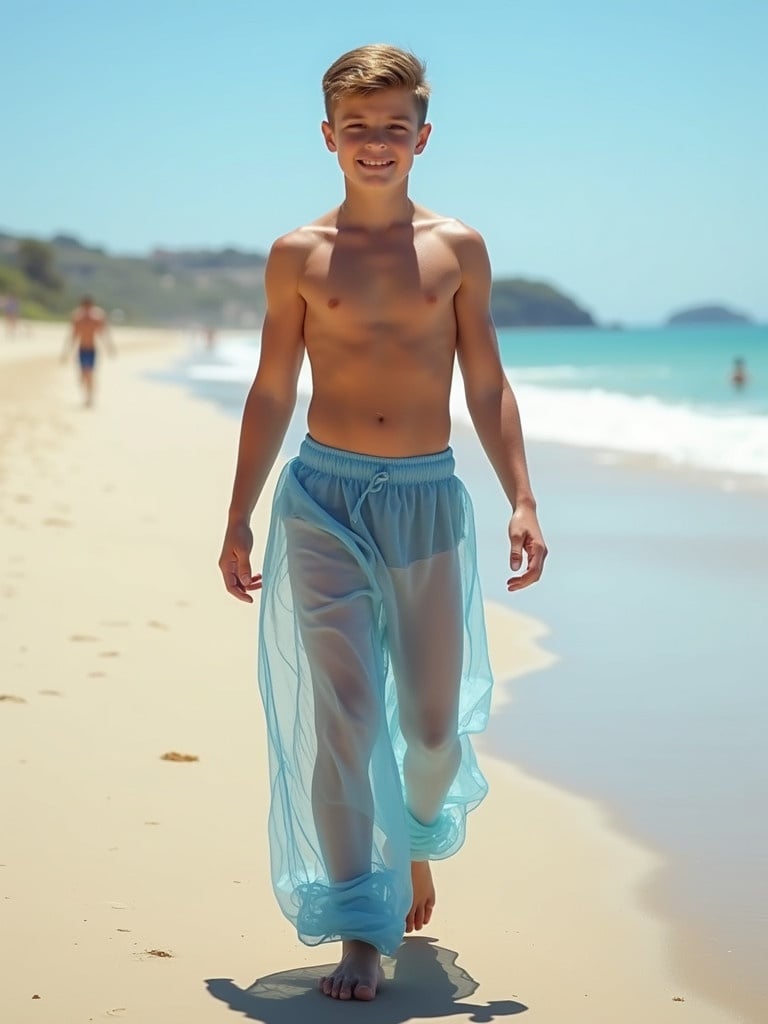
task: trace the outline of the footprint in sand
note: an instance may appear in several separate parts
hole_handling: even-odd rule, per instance
[[[70,642],[98,642],[100,638],[91,635],[85,634],[74,634],[69,637]]]
[[[120,656],[120,652],[111,650],[109,651],[105,651],[99,652],[99,657],[104,658],[112,658]]]
[[[147,625],[151,628],[162,630],[168,630],[169,628],[165,623],[155,620],[148,620]]]
[[[175,762],[195,762],[199,761],[199,757],[196,755],[181,753],[174,751],[169,751],[160,756],[160,759]]]
[[[8,694],[0,694],[0,702],[17,703],[28,703],[25,699],[16,695]]]
[[[42,520],[42,525],[46,526],[50,526],[63,528],[67,528],[73,526],[70,521],[57,517],[50,517]]]
[[[50,696],[56,696],[60,697],[64,695],[59,691],[51,689],[42,689],[37,692],[41,695]]]

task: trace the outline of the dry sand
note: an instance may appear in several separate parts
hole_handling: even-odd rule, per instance
[[[65,328],[37,328],[34,338],[0,341],[0,632],[0,795],[3,829],[0,845],[0,1019],[5,1024],[71,1024],[118,1019],[144,1024],[189,1024],[240,1019],[286,1024],[355,1020],[384,1024],[412,1021],[492,1021],[519,1014],[543,1024],[729,1024],[739,1019],[680,983],[669,964],[667,927],[642,909],[637,893],[658,865],[657,858],[611,830],[599,809],[482,754],[491,794],[470,820],[469,841],[458,856],[435,867],[439,904],[428,930],[407,940],[385,971],[392,978],[374,1004],[337,1005],[315,992],[315,979],[339,947],[304,948],[278,911],[270,889],[265,830],[268,798],[264,732],[254,670],[257,607],[242,606],[225,594],[215,565],[233,468],[238,425],[208,404],[142,375],[183,350],[182,341],[168,333],[116,330],[119,357],[100,366],[96,409],[82,410],[72,371],[55,365]],[[499,681],[546,666],[550,656],[537,644],[545,628],[498,607],[489,608],[492,656]],[[264,543],[264,509],[256,513],[257,549]]]

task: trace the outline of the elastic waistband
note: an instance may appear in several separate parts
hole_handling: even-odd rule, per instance
[[[375,475],[384,473],[388,483],[414,484],[449,479],[455,472],[455,462],[452,449],[448,448],[441,452],[420,456],[398,457],[386,457],[357,453],[321,444],[308,435],[301,444],[298,458],[307,467],[338,477],[369,482]]]

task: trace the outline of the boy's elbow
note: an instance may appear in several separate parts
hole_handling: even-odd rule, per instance
[[[500,377],[474,384],[468,384],[465,388],[465,394],[467,405],[470,411],[476,410],[480,412],[500,406],[505,392],[506,379],[502,373]]]
[[[297,388],[295,384],[278,388],[266,385],[259,381],[258,376],[250,389],[246,404],[249,411],[258,411],[279,418],[286,416],[290,416],[295,406],[297,395]]]

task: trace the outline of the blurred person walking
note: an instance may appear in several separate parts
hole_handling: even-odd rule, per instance
[[[80,304],[73,312],[71,318],[71,331],[66,341],[61,362],[67,361],[72,349],[77,348],[79,371],[86,407],[92,406],[94,394],[94,378],[97,350],[97,345],[103,341],[113,356],[116,352],[110,333],[106,315],[103,309],[95,305],[91,296],[85,295],[80,299]]]

